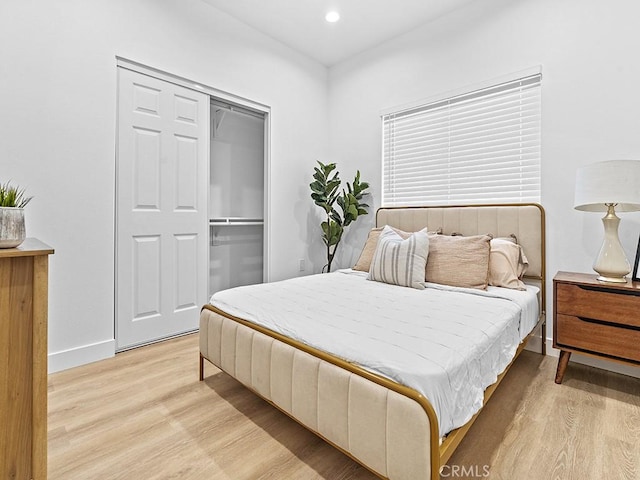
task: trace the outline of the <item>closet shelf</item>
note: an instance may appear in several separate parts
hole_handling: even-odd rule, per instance
[[[220,218],[214,218],[209,220],[209,226],[243,226],[260,225],[264,225],[264,220],[262,219],[251,218],[241,217],[224,217]]]

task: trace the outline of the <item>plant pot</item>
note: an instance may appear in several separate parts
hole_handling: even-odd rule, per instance
[[[24,241],[26,237],[24,214],[24,209],[16,207],[0,207],[0,248],[11,248],[19,246]]]

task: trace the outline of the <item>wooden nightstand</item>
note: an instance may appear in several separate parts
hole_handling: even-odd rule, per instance
[[[46,480],[47,476],[47,323],[48,301],[48,256],[54,252],[52,248],[33,238],[28,238],[17,248],[0,249],[0,479],[23,479]]]
[[[572,352],[585,354],[640,366],[640,282],[629,281],[625,284],[606,283],[596,280],[596,275],[564,272],[558,272],[553,281],[554,288],[553,293],[554,306],[553,347],[561,350],[555,381],[561,383]]]

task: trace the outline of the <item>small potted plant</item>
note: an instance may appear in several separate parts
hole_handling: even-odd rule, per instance
[[[20,245],[26,237],[24,214],[24,208],[33,197],[26,197],[24,189],[19,187],[11,186],[8,182],[4,184],[0,184],[0,248],[12,248]]]

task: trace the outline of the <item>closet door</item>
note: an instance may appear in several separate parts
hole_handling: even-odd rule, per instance
[[[116,343],[119,350],[197,329],[199,308],[207,301],[208,251],[207,219],[209,96],[123,68],[118,68],[119,81],[117,171],[116,270]]]

